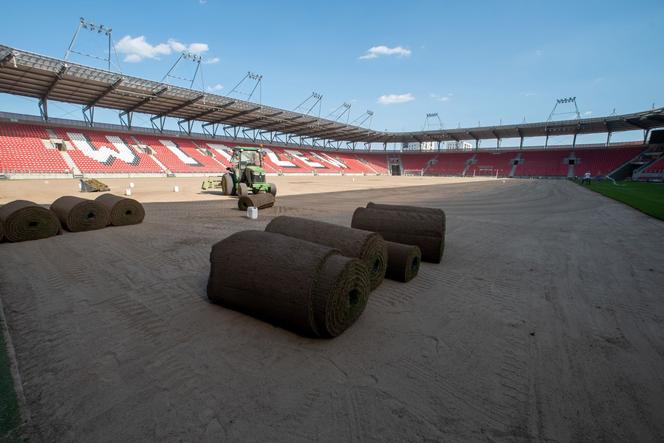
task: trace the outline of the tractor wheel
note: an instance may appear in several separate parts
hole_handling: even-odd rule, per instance
[[[247,187],[246,183],[240,183],[238,186],[238,194],[240,197],[249,195],[248,187]]]
[[[272,195],[276,197],[277,192],[277,188],[275,184],[274,183],[270,183],[270,191],[269,191]]]
[[[224,174],[222,177],[221,183],[222,187],[222,194],[225,195],[231,195],[233,192],[233,182],[232,177],[228,174]]]

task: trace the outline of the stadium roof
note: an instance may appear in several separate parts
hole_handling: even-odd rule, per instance
[[[304,114],[227,97],[175,86],[76,64],[0,45],[0,92],[24,96],[116,110],[127,113],[138,112],[161,117],[171,117],[186,121],[198,121],[293,135],[309,139],[352,142],[391,143],[496,139],[614,132],[664,127],[664,108],[630,114],[562,121],[411,132],[396,132],[378,131]]]

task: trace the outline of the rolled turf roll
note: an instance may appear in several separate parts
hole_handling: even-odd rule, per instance
[[[382,235],[385,240],[420,247],[423,261],[437,263],[441,261],[444,250],[444,231],[440,216],[425,213],[416,211],[388,210],[364,208],[357,208],[352,216],[351,227],[376,232]]]
[[[290,216],[280,216],[273,219],[267,226],[265,230],[316,243],[340,250],[341,254],[350,257],[358,258],[365,261],[369,269],[372,290],[379,286],[383,281],[387,265],[387,251],[385,243],[382,237],[374,232],[369,232],[328,223]]]
[[[370,209],[390,210],[405,211],[409,211],[425,213],[430,214],[434,216],[440,217],[442,225],[442,231],[444,236],[446,228],[446,216],[445,212],[441,209],[436,208],[402,205],[380,204],[369,202],[366,207]]]
[[[320,271],[319,277],[313,295],[313,305],[314,318],[319,336],[329,338],[338,336],[357,320],[364,310],[368,299],[371,284],[369,269],[365,261],[355,258],[347,257],[339,254],[328,257]]]
[[[109,214],[109,224],[115,226],[122,226],[140,224],[143,220],[145,216],[145,211],[141,203],[133,199],[109,194],[103,194],[95,199],[96,202],[105,207]]]
[[[211,266],[207,289],[209,299],[226,307],[243,312],[304,335],[320,337],[333,337],[339,335],[357,319],[365,308],[369,292],[368,270],[365,263],[360,260],[342,256],[339,251],[322,245],[274,233],[258,231],[241,231],[213,245],[210,256]],[[239,259],[247,256],[247,260]]]
[[[5,205],[0,208],[0,225],[3,225],[4,237],[11,242],[16,242],[41,239],[51,237],[57,235],[60,231],[60,224],[55,214],[51,211],[32,202],[23,200],[16,200]]]
[[[386,278],[402,282],[407,282],[414,278],[418,273],[421,261],[421,252],[418,246],[409,245],[387,241],[388,259],[388,264],[386,272]]]
[[[275,201],[275,197],[270,193],[260,193],[258,194],[241,196],[238,201],[238,208],[241,210],[246,211],[248,207],[254,206],[259,209],[263,209],[268,208],[274,206]]]
[[[50,208],[58,218],[65,229],[72,232],[77,232],[94,230],[106,227],[109,222],[109,213],[105,206],[95,201],[73,196],[65,196],[59,198],[53,202]]]

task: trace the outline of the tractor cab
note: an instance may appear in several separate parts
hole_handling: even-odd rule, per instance
[[[265,174],[263,169],[262,156],[259,148],[235,148],[231,159],[236,166],[235,167],[227,168],[229,172],[235,175],[236,179],[239,177],[239,183],[245,183],[250,189],[254,184],[265,183]]]

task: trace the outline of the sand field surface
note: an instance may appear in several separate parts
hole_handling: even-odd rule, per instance
[[[144,224],[59,236],[45,240],[0,245],[0,296],[14,346],[30,421],[26,431],[34,441],[284,441],[395,441],[664,441],[664,223],[564,180],[474,180],[401,177],[275,177],[280,192],[276,207],[260,211],[258,221],[247,220],[231,198],[198,193],[201,179],[137,179],[107,180],[115,190],[135,181],[135,196],[146,204]],[[361,319],[341,336],[332,340],[309,339],[208,302],[206,292],[211,244],[242,229],[262,229],[276,215],[285,214],[349,225],[353,210],[369,201],[439,207],[447,212],[447,244],[441,265],[424,263],[417,278],[406,284],[386,280],[373,294]],[[51,181],[45,190],[32,181],[0,182],[0,202],[22,197],[46,204],[60,194],[78,190],[75,180]],[[182,187],[179,195],[168,191],[174,183]],[[238,266],[252,257],[236,257]]]

